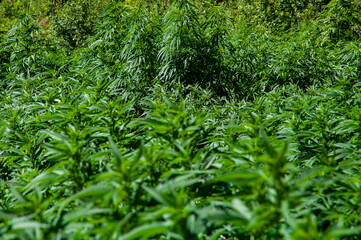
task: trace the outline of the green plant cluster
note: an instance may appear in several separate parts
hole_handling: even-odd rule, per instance
[[[223,5],[214,1],[85,1],[49,1],[45,13],[33,13],[38,8],[29,1],[25,9],[20,7],[21,17],[12,12],[0,19],[17,19],[13,25],[1,25],[0,48],[0,239],[215,239],[257,239],[318,240],[359,239],[361,235],[361,170],[361,92],[360,83],[361,43],[357,38],[359,23],[357,13],[346,16],[342,14],[359,5],[359,1],[224,1]],[[1,1],[0,5],[15,12],[18,1]],[[252,22],[250,14],[242,13],[247,8],[255,15]],[[339,13],[335,21],[331,11]],[[49,20],[40,25],[44,16]]]

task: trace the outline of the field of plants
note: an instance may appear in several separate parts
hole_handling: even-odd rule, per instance
[[[169,0],[63,0],[2,0],[0,4],[0,240],[132,239],[237,240],[316,240],[361,239],[361,0]]]

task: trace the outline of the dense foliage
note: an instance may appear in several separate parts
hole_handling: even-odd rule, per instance
[[[185,0],[163,1],[102,1],[98,0],[38,1],[2,0],[0,7],[0,239],[275,239],[359,239],[361,235],[361,160],[361,73],[360,10],[360,1],[356,0],[190,1]]]

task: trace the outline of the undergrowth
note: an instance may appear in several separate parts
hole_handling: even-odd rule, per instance
[[[55,16],[49,29],[38,25],[38,15],[30,12],[20,19],[0,38],[0,239],[294,239],[359,239],[361,234],[360,215],[361,97],[360,82],[360,42],[354,41],[355,31],[342,34],[311,25],[307,29],[300,20],[297,30],[289,30],[296,22],[283,26],[284,36],[272,32],[280,19],[276,17],[266,25],[256,25],[234,15],[236,8],[229,9],[229,3],[215,6],[210,2],[176,1],[172,3],[117,1],[87,9],[88,0],[78,4],[64,1],[52,14],[80,12],[76,15]],[[327,14],[342,3],[331,1],[320,19],[327,19]],[[307,15],[305,8],[293,8],[295,14],[299,11]],[[82,19],[73,26],[71,17]],[[258,21],[263,21],[268,15],[259,15]],[[68,38],[75,28],[75,36]]]

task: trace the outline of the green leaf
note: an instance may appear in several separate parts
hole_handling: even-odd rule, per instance
[[[233,199],[232,201],[232,205],[235,210],[240,214],[242,215],[242,217],[249,221],[251,220],[252,216],[252,212],[238,199]]]
[[[142,239],[147,239],[153,236],[167,232],[168,230],[171,226],[171,222],[154,222],[156,223],[145,224],[132,230],[126,234],[120,237],[119,239],[123,240]]]
[[[164,198],[163,194],[155,189],[142,185],[143,189],[147,191],[152,197],[160,203],[166,206],[173,207],[175,207],[174,203],[169,200],[165,197]]]
[[[121,166],[122,162],[122,156],[119,150],[114,142],[110,137],[109,135],[108,140],[110,144],[111,150],[114,155],[116,159],[117,165],[120,166]]]

